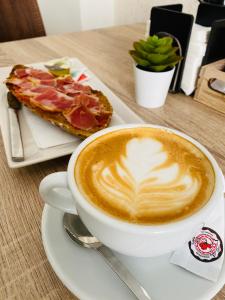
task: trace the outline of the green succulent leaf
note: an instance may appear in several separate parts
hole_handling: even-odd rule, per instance
[[[149,61],[139,57],[138,52],[133,50],[130,50],[129,52],[131,56],[132,56],[134,60],[137,64],[142,66],[144,67],[148,67],[150,65]]]
[[[134,50],[130,50],[130,54],[133,58],[136,63],[142,66],[151,70],[159,72],[164,70],[169,67],[174,67],[182,58],[176,52],[180,49],[173,46],[173,39],[170,37],[166,37],[160,38],[156,35],[152,35],[154,36],[150,36],[145,40],[140,40],[133,43]]]
[[[164,38],[159,38],[158,42],[158,46],[168,46],[172,47],[173,39],[170,37],[162,37]]]
[[[173,54],[177,52],[179,48],[178,47],[174,47],[166,45],[167,46],[159,46],[154,49],[154,53],[164,54],[168,54],[169,55]]]
[[[134,42],[133,47],[134,45],[134,48],[138,54],[139,57],[147,60],[148,58],[149,53],[145,51],[143,47],[141,46],[139,42]]]
[[[171,68],[175,67],[176,64],[181,60],[182,60],[182,57],[178,56],[179,55],[174,55],[174,56],[168,59],[164,64],[160,65],[151,65],[150,64],[149,69],[156,72],[160,72],[165,70],[167,68]]]
[[[154,46],[150,44],[143,40],[140,40],[139,43],[143,50],[147,51],[149,53],[153,52],[155,48]]]
[[[163,64],[165,60],[166,61],[168,59],[168,55],[166,54],[162,54],[152,53],[148,55],[148,60],[151,64],[155,65],[159,64]]]
[[[171,46],[157,46],[159,47],[155,47],[154,52],[155,53],[163,54],[167,54],[169,52],[173,49]]]
[[[168,52],[167,53],[169,57],[175,54],[176,54],[179,49],[179,47],[174,47]]]
[[[174,64],[172,65],[177,64],[181,59],[182,61],[182,57],[179,56],[175,54],[171,56],[166,60],[166,64]]]
[[[157,35],[152,35],[154,36],[149,36],[147,40],[147,42],[149,45],[156,46],[158,45],[158,41],[159,39]]]

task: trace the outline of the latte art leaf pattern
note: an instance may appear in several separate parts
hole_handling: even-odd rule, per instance
[[[119,157],[109,165],[101,161],[92,166],[93,170],[93,181],[96,188],[101,195],[112,205],[118,205],[118,200],[120,204],[120,209],[127,211],[134,219],[142,214],[146,214],[147,211],[154,215],[162,214],[162,212],[183,208],[189,204],[196,196],[201,186],[201,178],[193,177],[190,173],[188,168],[183,171],[178,162],[173,162],[167,163],[168,159],[168,155],[161,143],[153,139],[148,138],[140,139],[134,138],[127,143],[126,148],[126,154]]]
[[[90,143],[80,153],[75,166],[75,180],[80,191],[91,205],[110,216],[127,222],[139,224],[164,224],[183,219],[195,213],[208,202],[214,189],[215,181],[214,169],[205,154],[189,141],[171,132],[157,128],[146,127],[142,128],[123,129],[103,135]]]

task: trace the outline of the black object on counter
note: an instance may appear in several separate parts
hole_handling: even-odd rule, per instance
[[[152,8],[150,17],[151,23],[149,35],[167,33],[179,41],[182,51],[182,55],[184,58],[180,65],[176,67],[175,73],[169,90],[174,92],[179,91],[183,74],[185,64],[185,60],[187,55],[194,19],[194,17],[190,14],[182,13],[183,4],[172,4],[174,5],[157,6]],[[225,0],[200,0],[199,3],[196,19],[196,23],[202,26],[211,27],[211,30],[205,55],[202,62],[203,65],[225,58],[225,45],[224,41],[225,33]]]
[[[217,20],[225,19],[225,9],[224,1],[216,1],[215,3],[211,2],[209,2],[201,1],[198,7],[198,9],[196,17],[196,23],[203,26],[210,27],[211,27],[213,23]]]
[[[177,65],[170,88],[170,92],[171,90],[174,92],[179,90],[183,73],[185,63],[185,59],[187,55],[188,47],[193,24],[194,18],[191,14],[182,13],[182,4],[178,4],[176,5],[169,5],[165,6],[153,7],[151,11],[151,20],[150,35],[157,34],[163,32],[167,33],[175,37],[179,41],[182,51],[182,55],[184,58],[181,62],[179,70]],[[179,74],[176,73],[179,72]]]
[[[221,19],[223,20],[218,20],[213,22],[210,34],[206,51],[205,55],[203,59],[203,63],[201,64],[205,65],[221,59],[225,58],[225,44],[224,40],[225,36],[225,19]]]
[[[225,0],[203,0],[205,1],[201,1],[199,2],[203,3],[206,2],[204,3],[209,3],[215,5],[225,5]]]

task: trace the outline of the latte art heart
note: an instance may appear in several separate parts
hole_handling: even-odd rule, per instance
[[[75,176],[81,190],[90,202],[96,205],[107,213],[130,222],[148,224],[169,222],[180,218],[191,213],[196,210],[205,203],[212,192],[213,187],[209,180],[214,178],[213,170],[208,160],[200,150],[189,142],[176,135],[163,132],[158,129],[146,128],[141,131],[132,129],[132,134],[125,130],[119,134],[114,133],[108,134],[105,138],[97,140],[87,147],[80,155],[76,169],[80,173]]]

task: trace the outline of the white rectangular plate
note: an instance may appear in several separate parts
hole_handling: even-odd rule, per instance
[[[12,161],[10,149],[9,128],[7,104],[7,89],[3,82],[11,71],[12,67],[6,67],[4,68],[0,68],[0,79],[1,83],[0,90],[0,123],[3,141],[8,164],[12,168],[17,168],[26,166],[45,161],[66,155],[71,154],[80,143],[80,139],[75,137],[72,141],[65,143],[67,133],[62,132],[62,130],[41,119],[37,121],[43,130],[41,131],[46,135],[46,139],[48,139],[48,132],[55,132],[55,134],[66,134],[62,139],[62,143],[58,145],[44,148],[37,144],[37,139],[34,138],[34,130],[31,130],[33,126],[29,126],[29,121],[33,118],[25,118],[23,110],[19,112],[19,119],[21,128],[23,144],[24,148],[25,160],[21,162],[16,162]],[[144,123],[143,119],[136,114],[128,107],[101,81],[77,59],[72,59],[76,61],[77,69],[84,68],[90,77],[90,80],[86,83],[93,88],[103,92],[109,100],[113,108],[113,117],[110,126],[117,125],[123,123]],[[37,64],[32,64],[33,67],[43,69],[44,63],[39,63]],[[41,143],[43,139],[38,141]]]

